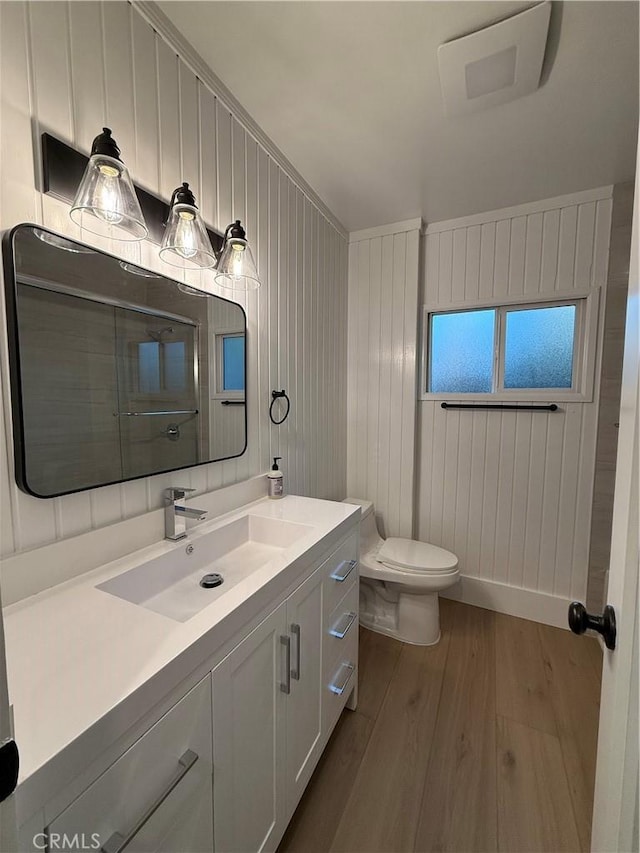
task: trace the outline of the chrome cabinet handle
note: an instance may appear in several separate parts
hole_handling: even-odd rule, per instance
[[[346,579],[357,565],[357,560],[343,560],[329,577],[339,582],[344,582]]]
[[[357,613],[352,611],[343,614],[340,618],[329,631],[331,635],[341,639],[345,636],[353,624],[357,617]]]
[[[115,831],[101,848],[101,853],[122,853],[125,849],[164,802],[200,757],[194,751],[187,749],[179,760],[179,767],[167,786],[158,798],[140,818],[125,836]]]
[[[291,641],[289,635],[280,635],[280,643],[284,648],[285,652],[284,675],[284,680],[280,682],[280,690],[286,694],[290,694],[291,684]]]
[[[329,685],[329,689],[337,695],[342,695],[344,692],[355,670],[355,665],[348,663],[343,663],[340,669],[334,678],[334,679]]]
[[[294,666],[291,670],[291,677],[296,680],[300,680],[301,676],[301,630],[300,625],[295,623],[291,625],[291,632],[296,640],[296,645],[295,662]]]

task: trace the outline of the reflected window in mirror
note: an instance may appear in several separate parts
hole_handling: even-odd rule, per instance
[[[218,340],[217,347],[219,355],[220,367],[218,381],[218,392],[224,394],[230,392],[237,392],[244,394],[245,388],[244,384],[245,372],[245,358],[244,335],[236,333],[217,335]]]

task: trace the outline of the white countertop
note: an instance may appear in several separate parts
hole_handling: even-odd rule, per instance
[[[209,658],[244,625],[286,590],[305,567],[325,550],[321,540],[329,534],[342,535],[351,527],[360,508],[349,504],[286,495],[281,501],[263,499],[190,529],[188,540],[175,543],[162,541],[5,608],[4,617],[9,688],[21,761],[18,797],[18,809],[24,819],[54,796],[66,782],[75,776]],[[311,525],[312,531],[186,622],[179,622],[99,590],[95,586],[150,558],[178,548],[247,513]]]

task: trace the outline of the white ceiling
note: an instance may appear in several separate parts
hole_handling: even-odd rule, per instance
[[[278,2],[163,0],[158,5],[349,231],[420,216],[433,222],[630,179],[634,175],[638,116],[638,2],[554,2],[541,88],[529,96],[476,114],[447,118],[443,111],[437,65],[437,46],[530,6],[528,2],[427,2],[305,2]]]

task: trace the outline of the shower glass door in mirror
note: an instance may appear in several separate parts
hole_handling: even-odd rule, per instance
[[[20,225],[4,238],[16,474],[19,487],[36,497],[49,497],[241,455],[246,448],[245,361],[246,319],[241,306],[216,296],[202,296],[161,275],[127,264],[107,254],[30,225]]]

